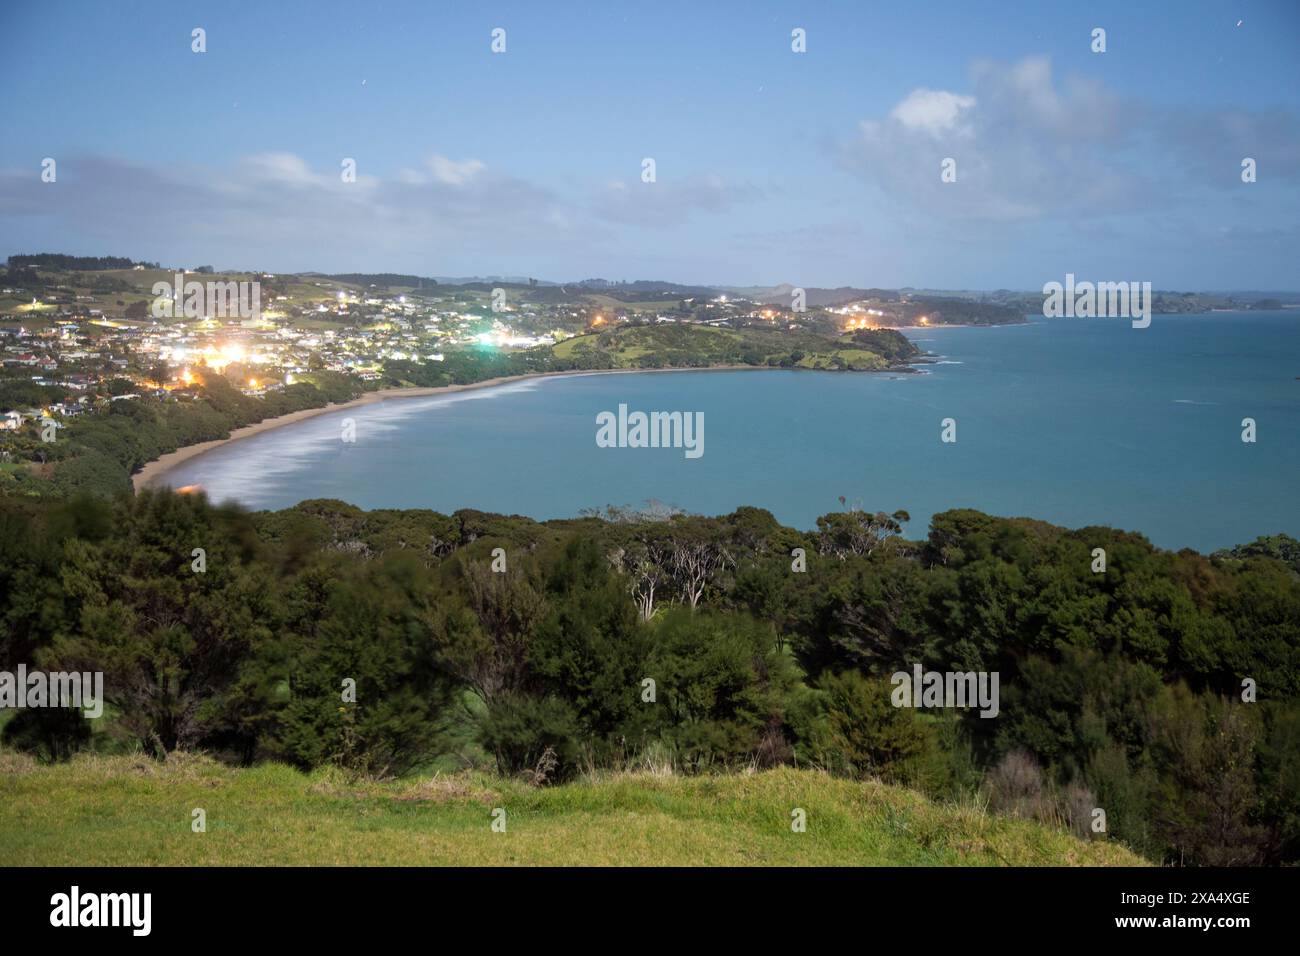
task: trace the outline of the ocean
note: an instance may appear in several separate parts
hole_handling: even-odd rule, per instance
[[[1069,526],[1106,525],[1141,532],[1159,546],[1209,551],[1279,532],[1300,533],[1300,311],[1153,316],[1150,328],[1134,329],[1126,320],[1034,318],[1022,326],[910,329],[907,335],[938,359],[918,374],[751,370],[595,375],[535,379],[450,395],[395,400],[333,412],[219,447],[178,466],[164,478],[172,487],[200,484],[215,501],[235,500],[253,509],[283,508],[309,498],[338,498],[364,508],[478,509],[544,519],[575,516],[584,509],[658,501],[701,514],[722,514],[744,504],[765,508],[786,524],[811,529],[818,516],[848,506],[910,513],[909,537],[923,537],[932,514],[959,506]],[[617,416],[634,412],[684,412],[703,425],[698,457],[681,447],[598,447],[598,415]],[[1241,441],[1245,418],[1255,421],[1256,442]],[[945,418],[954,420],[955,441],[941,441]],[[342,441],[344,419],[355,424],[355,442]]]

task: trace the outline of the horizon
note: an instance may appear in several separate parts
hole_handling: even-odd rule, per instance
[[[144,4],[131,18],[86,2],[0,13],[0,75],[10,91],[5,111],[14,135],[0,143],[0,243],[87,255],[131,253],[149,261],[221,262],[221,270],[471,276],[488,260],[498,276],[672,276],[645,281],[732,288],[773,285],[961,291],[1034,290],[1069,273],[1095,280],[1146,281],[1166,290],[1287,291],[1294,288],[1300,202],[1300,9],[1293,4],[1200,1],[1172,11],[1104,3],[1087,12],[1012,2],[989,12],[953,2],[883,14],[845,4],[807,12],[772,3],[610,10],[591,3],[563,19],[526,4],[499,3],[490,14],[406,4],[282,6]],[[1241,181],[1242,158],[1257,161],[1257,181]],[[943,159],[955,159],[956,182],[940,182]],[[1104,54],[1090,49],[1094,27],[1106,29]],[[44,160],[57,161],[57,180],[42,182]],[[505,29],[505,52],[491,52],[495,28]],[[204,53],[192,52],[194,27],[204,29]],[[355,160],[355,181],[341,181],[344,161]],[[804,30],[805,52],[794,52],[793,29]],[[654,182],[643,181],[644,159],[654,159]]]
[[[581,286],[588,283],[606,283],[610,285],[654,285],[694,287],[723,292],[747,290],[768,292],[793,286],[788,282],[748,284],[715,282],[686,283],[671,279],[655,278],[614,279],[598,276],[559,280],[537,276],[510,275],[486,273],[461,276],[419,275],[415,273],[394,273],[390,270],[377,271],[345,270],[330,273],[312,269],[294,272],[274,272],[270,270],[226,268],[213,266],[213,275],[248,274],[314,276],[321,277],[403,275],[449,286],[498,282],[508,285],[527,285],[531,282],[547,287]],[[1021,294],[1039,294],[1041,289],[1005,287],[969,288],[927,286],[877,286],[840,285],[836,286],[811,286],[807,288],[828,291],[848,290],[857,291],[927,292],[992,294],[998,292]],[[1300,294],[1300,287],[1280,288],[1222,288],[1152,289],[1155,293],[1172,292],[1200,295],[1238,295],[1268,293]],[[198,275],[196,266],[160,265],[157,271],[172,271]],[[6,268],[10,257],[50,255],[75,255],[61,252],[13,253],[6,257]],[[113,253],[88,253],[90,257],[110,258]],[[74,270],[79,271],[114,271],[110,270]]]

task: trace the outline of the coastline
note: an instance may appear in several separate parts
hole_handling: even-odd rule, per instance
[[[366,393],[353,400],[293,412],[232,430],[228,437],[185,446],[150,461],[132,476],[133,491],[137,493],[145,488],[166,486],[165,476],[181,464],[222,446],[288,425],[307,420],[321,415],[395,399],[430,397],[499,386],[532,379],[612,374],[647,374],[697,371],[774,370],[765,366],[753,366],[740,364],[658,369],[603,369],[532,373],[494,378],[468,384],[431,387],[415,387],[384,389]]]

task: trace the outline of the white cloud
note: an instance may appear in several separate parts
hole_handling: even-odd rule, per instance
[[[1047,58],[1032,57],[1010,64],[982,60],[973,64],[969,93],[921,88],[911,91],[883,119],[860,122],[858,137],[843,148],[842,157],[850,168],[878,187],[886,200],[934,218],[987,222],[1017,222],[1059,215],[1090,216],[1144,208],[1154,197],[1150,176],[1125,151],[1142,140],[1144,111],[1092,82],[1072,78],[1057,84]],[[957,182],[941,181],[941,165],[948,157],[956,161]]]
[[[890,117],[909,129],[921,130],[936,135],[954,129],[963,111],[972,108],[976,102],[974,97],[955,94],[947,91],[919,88],[914,90],[890,112]]]
[[[428,160],[428,165],[439,182],[452,185],[464,185],[479,175],[485,168],[485,164],[475,158],[457,162],[440,155],[434,155]]]

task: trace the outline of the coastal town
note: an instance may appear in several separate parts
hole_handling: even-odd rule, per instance
[[[992,307],[955,300],[938,308],[910,295],[876,290],[809,290],[788,286],[747,290],[590,280],[564,285],[523,278],[492,277],[454,280],[387,274],[328,275],[218,272],[210,267],[172,268],[123,258],[12,254],[0,275],[0,490],[38,496],[117,488],[148,462],[180,447],[222,438],[234,429],[387,390],[457,387],[521,375],[596,370],[737,365],[863,371],[903,367],[918,350],[888,326],[917,325]],[[989,312],[1005,322],[1014,312]]]
[[[119,257],[82,257],[49,253],[11,256],[0,274],[0,488],[44,495],[56,472],[94,471],[93,484],[103,481],[104,461],[92,470],[95,431],[129,428],[137,441],[104,438],[98,454],[116,459],[113,482],[177,447],[221,438],[231,429],[384,390],[462,386],[521,375],[594,370],[716,367],[734,365],[837,371],[913,371],[920,351],[894,329],[1020,323],[1036,303],[1022,293],[964,294],[910,290],[687,286],[669,282],[586,280],[565,285],[523,277],[432,278],[413,275],[219,272],[208,266],[177,268]],[[1154,310],[1241,306],[1237,302],[1156,293]],[[82,486],[67,480],[63,494]]]
[[[833,335],[900,324],[926,324],[928,316],[905,316],[909,298],[895,294],[825,305],[807,305],[802,288],[780,287],[750,296],[685,287],[650,289],[591,280],[568,287],[528,280],[443,283],[412,276],[282,276],[266,273],[218,275],[209,268],[166,270],[148,264],[111,261],[113,269],[43,268],[42,257],[13,257],[0,279],[0,402],[4,430],[12,434],[45,422],[57,430],[71,419],[124,401],[196,401],[205,379],[218,374],[246,396],[262,397],[323,374],[347,377],[363,389],[410,383],[412,369],[434,374],[452,357],[466,353],[517,353],[543,349],[565,354],[564,342],[625,326],[687,325],[791,332],[807,330]]]

